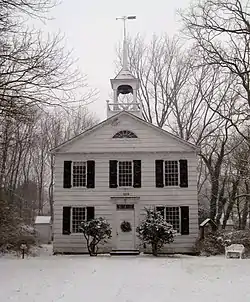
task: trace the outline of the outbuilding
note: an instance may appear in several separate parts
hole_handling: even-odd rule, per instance
[[[35,228],[39,242],[42,243],[50,243],[52,240],[52,227],[51,216],[37,216],[35,220]]]
[[[212,219],[208,218],[206,219],[200,224],[199,229],[199,240],[203,240],[206,236],[208,234],[211,232],[212,232],[213,227],[217,228],[216,224]]]

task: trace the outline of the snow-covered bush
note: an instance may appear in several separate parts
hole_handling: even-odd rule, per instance
[[[84,236],[87,242],[87,246],[88,250],[90,256],[96,256],[98,251],[98,244],[103,244],[107,242],[108,241],[106,240],[111,238],[111,234],[112,232],[110,224],[104,218],[100,217],[89,221],[82,222],[80,226],[80,229]]]
[[[150,244],[152,248],[152,255],[157,256],[159,251],[163,246],[165,244],[173,242],[174,238],[173,239],[174,231],[171,225],[165,221],[160,212],[159,212],[154,209],[145,209],[146,211],[146,215],[145,220],[143,220],[137,228],[137,230],[138,236],[141,241],[146,244]]]
[[[29,251],[30,247],[36,244],[36,239],[34,229],[30,226],[23,224],[23,222],[14,206],[10,206],[6,201],[0,200],[0,252],[19,251],[21,244],[25,244],[27,247],[27,254]]]
[[[218,233],[217,233],[209,232],[211,233],[207,233],[206,236],[203,240],[197,240],[195,247],[195,252],[198,254],[206,256],[222,254],[225,250],[225,248],[223,244],[223,241]]]
[[[219,231],[215,233],[211,233],[207,234],[205,238],[201,241],[196,242],[196,251],[202,255],[213,255],[224,254],[225,250],[225,246],[228,246],[232,244],[243,244],[246,250],[246,253],[249,254],[250,252],[250,230],[235,230],[231,231]]]

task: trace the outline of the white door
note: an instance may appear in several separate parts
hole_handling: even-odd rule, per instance
[[[135,235],[136,237],[135,215],[134,204],[117,204],[116,213],[116,237],[117,241],[116,242],[116,246],[117,250],[134,250],[135,248]],[[128,224],[131,226],[131,230],[127,232],[123,231],[121,227],[121,226],[124,221],[127,226]]]

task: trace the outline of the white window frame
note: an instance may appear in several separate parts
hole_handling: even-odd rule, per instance
[[[178,208],[179,222],[179,230],[175,230],[173,226],[173,229],[178,233],[176,234],[180,234],[181,232],[181,208],[177,206],[170,206],[160,205],[158,206],[157,204],[156,208],[159,207],[163,207],[164,209],[164,220],[169,223],[171,222],[167,221],[166,220],[166,208]]]
[[[133,187],[134,179],[134,164],[133,160],[119,160],[117,163],[117,186],[121,188],[131,188]],[[131,186],[122,186],[122,185],[120,186],[119,182],[120,168],[119,163],[121,162],[129,162],[131,163],[132,171],[132,182]]]
[[[74,188],[86,188],[87,186],[87,161],[73,161],[72,164],[71,179],[71,187]],[[77,164],[75,163],[79,163],[83,164],[84,162],[85,166],[85,185],[83,186],[74,186],[73,177],[74,179],[74,174],[73,172],[74,168],[74,164]]]
[[[164,160],[164,165],[163,169],[164,173],[164,187],[170,187],[174,188],[179,187],[180,183],[180,176],[179,161],[177,160]],[[166,162],[177,162],[177,166],[178,180],[178,184],[176,185],[166,185]]]
[[[87,207],[85,206],[74,206],[72,207],[71,208],[70,223],[70,228],[71,234],[76,234],[78,235],[83,233],[79,232],[73,232],[73,210],[74,208],[81,209],[85,209],[85,220],[83,221],[87,221]]]

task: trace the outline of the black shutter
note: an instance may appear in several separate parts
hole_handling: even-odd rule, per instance
[[[157,206],[156,209],[156,211],[160,212],[163,218],[164,218],[164,213],[165,207],[161,206]]]
[[[163,160],[155,160],[155,177],[156,187],[164,187],[163,172]]]
[[[179,161],[180,167],[180,187],[188,187],[188,165],[187,160],[181,160]]]
[[[64,161],[64,166],[63,183],[63,188],[71,188],[71,169],[72,161]]]
[[[87,207],[87,221],[89,221],[95,218],[95,208],[93,207]]]
[[[95,161],[94,161],[90,160],[92,161],[87,161],[87,188],[95,188]]]
[[[182,206],[181,209],[181,234],[184,235],[189,235],[189,207],[187,206]]]
[[[112,188],[117,188],[117,160],[110,160],[109,163],[109,187]]]
[[[136,188],[140,188],[141,186],[141,160],[135,160],[134,159],[133,164],[134,180],[133,187]]]
[[[71,207],[63,207],[63,221],[62,225],[63,227],[62,232],[64,235],[68,235],[72,232],[70,230],[71,220]]]

